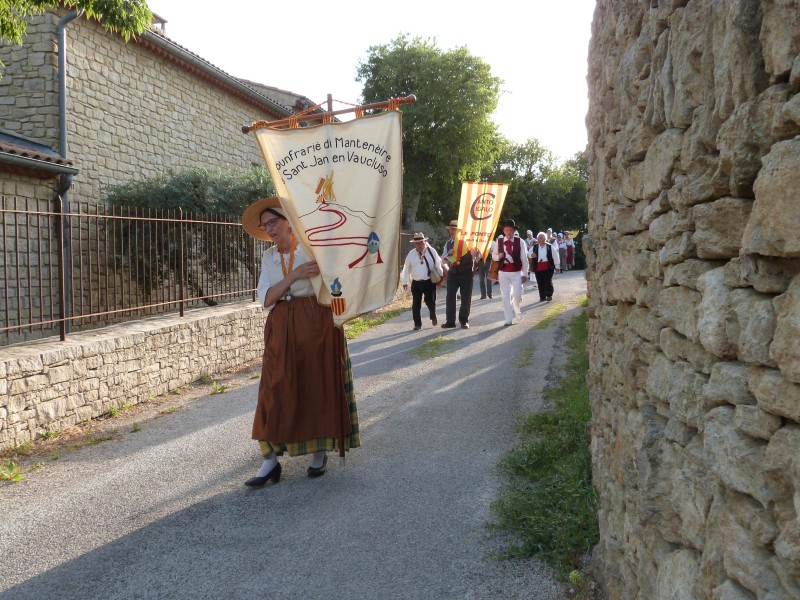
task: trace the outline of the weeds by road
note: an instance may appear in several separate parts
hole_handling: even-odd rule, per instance
[[[519,416],[518,425],[521,441],[500,463],[501,470],[508,478],[493,508],[499,519],[499,527],[511,531],[516,541],[509,551],[510,556],[539,556],[553,567],[560,577],[568,579],[577,592],[588,583],[578,569],[582,568],[584,559],[598,541],[597,498],[592,484],[589,425],[591,417],[586,380],[588,367],[587,336],[587,315],[585,311],[573,320],[567,345],[569,349],[565,375],[556,387],[548,390],[547,397],[552,401],[552,410]]]

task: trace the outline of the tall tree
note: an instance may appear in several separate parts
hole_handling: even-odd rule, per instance
[[[471,55],[465,46],[446,51],[438,48],[435,40],[401,35],[390,43],[369,47],[367,58],[359,63],[357,81],[363,82],[363,102],[368,103],[411,94],[417,95],[417,103],[403,107],[404,210],[404,225],[409,228],[418,217],[438,222],[454,217],[458,207],[457,183],[469,176],[476,177],[483,167],[491,164],[496,146],[496,125],[489,119],[498,104],[501,80],[492,76],[490,66],[481,59]]]
[[[83,10],[87,18],[96,18],[106,30],[120,33],[126,41],[132,36],[140,33],[150,26],[152,19],[152,14],[144,0],[0,0],[0,44],[21,45],[27,29],[27,18],[61,6]],[[0,61],[0,69],[4,65]]]

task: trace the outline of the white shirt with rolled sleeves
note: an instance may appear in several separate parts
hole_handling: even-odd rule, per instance
[[[426,245],[422,259],[415,248],[410,251],[406,258],[400,277],[400,281],[402,285],[409,285],[409,279],[413,281],[419,281],[431,278],[428,269],[430,269],[431,274],[435,271],[442,272],[441,259],[436,250],[426,243]]]

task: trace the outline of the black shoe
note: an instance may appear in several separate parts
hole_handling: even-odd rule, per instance
[[[493,297],[490,293],[488,296],[489,299],[492,299]]]
[[[318,468],[309,466],[307,470],[307,476],[310,478],[316,478],[321,476],[325,473],[325,469],[327,462],[327,455],[325,455],[323,461],[323,466]]]
[[[453,323],[445,323],[441,325],[441,328],[448,329],[452,328],[456,328],[456,325]]]
[[[470,327],[468,323],[462,323],[461,326],[462,329],[469,329],[469,327]]]
[[[433,326],[439,325],[438,324],[438,320],[436,316],[435,315],[431,317],[431,322]]]
[[[421,326],[414,326],[413,329],[414,331],[418,331],[421,330]]]
[[[548,296],[546,299],[547,302],[551,302],[552,300],[552,296]]]
[[[263,487],[270,479],[275,483],[279,482],[281,474],[281,464],[277,463],[275,467],[266,475],[262,477],[255,477],[248,479],[245,483],[246,486],[251,487]]]

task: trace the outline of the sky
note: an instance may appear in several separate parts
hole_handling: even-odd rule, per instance
[[[166,36],[231,75],[300,94],[322,104],[330,93],[334,100],[357,104],[363,85],[355,80],[359,62],[365,59],[371,46],[389,43],[401,34],[434,39],[443,51],[462,46],[491,65],[492,74],[503,81],[498,109],[492,118],[503,135],[520,144],[535,137],[561,161],[584,149],[587,142],[585,118],[588,107],[586,74],[589,39],[595,0],[461,0],[403,0],[392,3],[324,3],[316,0],[294,3],[269,2],[262,0],[229,0],[225,2],[202,0],[148,0],[149,9],[167,21]],[[334,110],[346,107],[334,102]]]

